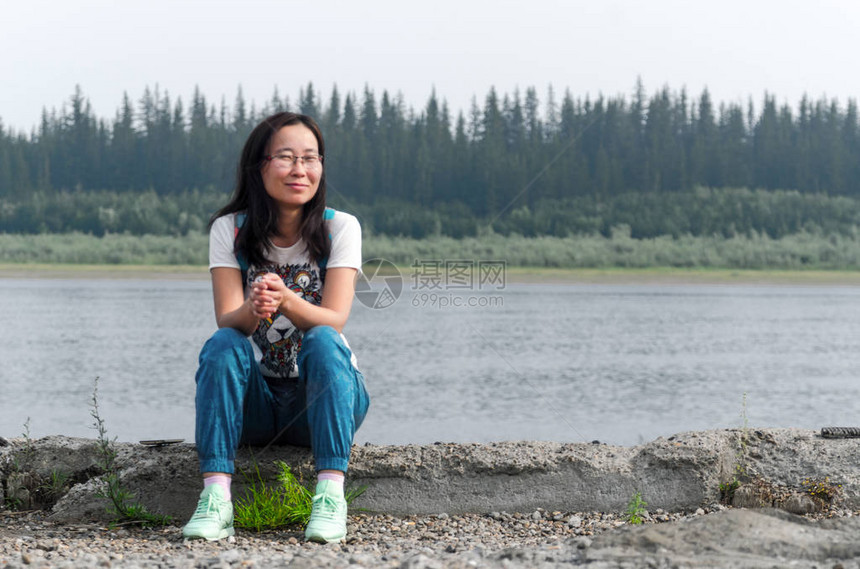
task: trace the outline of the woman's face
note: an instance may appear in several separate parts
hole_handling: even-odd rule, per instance
[[[301,160],[291,163],[283,158],[288,156],[297,157],[319,156],[319,150],[317,140],[313,132],[303,124],[295,124],[283,127],[274,134],[269,143],[268,154],[272,159],[265,162],[261,171],[262,180],[267,193],[281,208],[292,209],[300,208],[314,197],[318,189],[323,170],[321,160],[312,166]]]

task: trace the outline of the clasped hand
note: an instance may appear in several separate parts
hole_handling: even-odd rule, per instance
[[[271,273],[266,273],[257,277],[251,286],[249,298],[254,316],[260,319],[270,319],[278,310],[284,306],[285,301],[289,299],[289,295],[295,296],[294,292],[287,288],[283,281],[278,275]]]

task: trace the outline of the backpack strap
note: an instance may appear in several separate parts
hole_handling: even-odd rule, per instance
[[[324,278],[328,257],[326,256],[318,261],[318,265],[320,269],[320,278],[324,283]],[[335,210],[327,207],[324,211],[323,218],[324,221],[328,221],[333,219],[335,214]],[[329,241],[331,241],[332,237],[331,233],[328,234]]]
[[[236,256],[240,266],[243,290],[246,285],[247,279],[247,275],[249,266],[243,254],[237,252]],[[240,229],[244,223],[247,217],[245,213],[236,213],[234,216],[234,248],[235,246],[235,240],[237,237]]]

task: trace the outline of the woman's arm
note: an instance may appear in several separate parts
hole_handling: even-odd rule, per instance
[[[268,289],[259,293],[256,306],[258,311],[261,312],[275,308],[284,315],[298,328],[303,331],[317,325],[328,325],[341,332],[347,321],[351,309],[357,273],[356,269],[347,267],[327,268],[320,306],[314,305],[286,287],[281,278],[271,272],[263,276],[263,281]]]
[[[251,334],[256,330],[260,319],[268,316],[255,308],[252,298],[245,299],[243,290],[240,270],[226,267],[211,268],[211,273],[215,310],[216,321],[219,328],[231,327],[247,335]]]

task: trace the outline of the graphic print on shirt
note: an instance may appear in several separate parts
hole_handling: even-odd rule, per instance
[[[253,340],[259,347],[262,352],[261,370],[265,376],[294,377],[298,375],[297,354],[300,349],[303,334],[284,314],[276,313],[272,319],[262,320],[253,335]],[[279,275],[288,288],[306,300],[318,306],[321,302],[321,290],[322,284],[316,267],[308,263],[293,265],[269,266],[263,271],[255,271],[255,274],[269,272]]]

